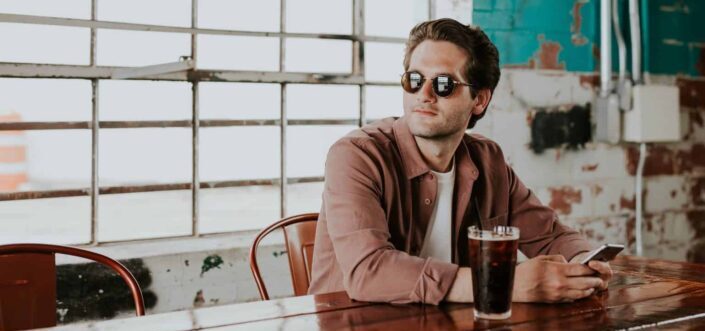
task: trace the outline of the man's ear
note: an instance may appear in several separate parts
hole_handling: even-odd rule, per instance
[[[483,113],[487,107],[490,101],[492,94],[489,89],[481,89],[477,94],[475,100],[475,104],[472,110],[472,113],[477,116]]]

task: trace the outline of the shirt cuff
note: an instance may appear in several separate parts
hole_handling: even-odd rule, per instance
[[[455,264],[441,261],[429,257],[425,262],[424,267],[413,291],[410,299],[414,302],[420,302],[429,304],[438,305],[444,299],[451,287],[455,279],[459,266]]]

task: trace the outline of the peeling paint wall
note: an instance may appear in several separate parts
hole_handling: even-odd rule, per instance
[[[260,300],[258,292],[249,267],[249,247],[230,247],[211,251],[165,254],[137,259],[121,261],[135,276],[142,289],[148,314],[181,310],[191,308]],[[134,306],[128,289],[121,279],[108,268],[92,263],[85,264],[69,264],[57,266],[57,322],[62,324],[88,320],[100,320],[134,315]],[[273,298],[289,296],[293,293],[287,255],[282,244],[261,245],[258,256],[259,266],[269,293]]]
[[[478,1],[474,3],[473,23],[485,29],[500,51],[502,77],[486,117],[478,122],[475,131],[487,135],[500,143],[508,160],[520,177],[544,203],[555,209],[562,221],[578,229],[596,244],[608,242],[635,244],[635,176],[638,159],[638,145],[626,143],[613,145],[575,140],[568,139],[586,135],[571,129],[584,124],[585,120],[568,120],[571,110],[591,108],[600,82],[596,72],[599,67],[599,0],[562,1],[534,0]],[[700,27],[705,16],[705,2],[693,0],[641,1],[645,24],[644,69],[660,75],[650,75],[651,82],[677,86],[680,90],[680,119],[684,139],[677,143],[650,144],[644,170],[644,249],[647,256],[705,263],[705,133],[705,53],[705,29]]]

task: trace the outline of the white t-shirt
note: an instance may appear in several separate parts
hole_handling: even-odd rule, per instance
[[[420,257],[433,257],[442,261],[451,262],[452,254],[451,247],[452,229],[452,201],[454,188],[455,174],[454,161],[452,168],[449,172],[445,173],[431,172],[437,177],[437,193],[434,208],[429,223]]]

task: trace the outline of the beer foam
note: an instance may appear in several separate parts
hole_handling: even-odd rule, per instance
[[[473,226],[469,228],[468,233],[468,239],[491,241],[503,241],[518,240],[520,232],[518,228],[514,227],[498,226],[492,231],[488,230],[480,230]]]

